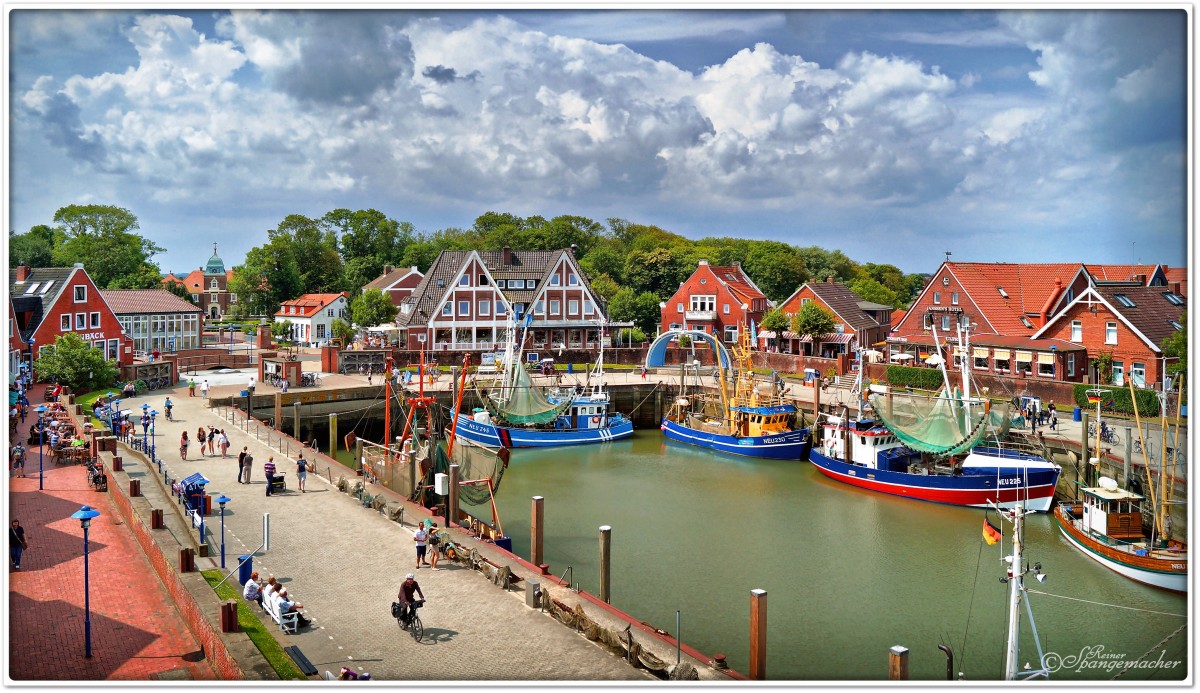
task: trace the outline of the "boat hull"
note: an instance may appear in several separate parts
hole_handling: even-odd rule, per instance
[[[808,458],[824,475],[834,480],[877,492],[939,503],[971,507],[991,507],[992,502],[1003,509],[1019,505],[1040,512],[1049,512],[1059,474],[1059,470],[1036,470],[1024,475],[1013,469],[1003,469],[997,478],[996,474],[969,474],[948,476],[915,474],[869,468],[829,457],[815,447]]]
[[[540,430],[495,426],[489,423],[476,422],[471,417],[460,413],[457,419],[456,434],[473,442],[491,447],[526,448],[563,446],[602,443],[629,437],[633,432],[632,421],[623,417],[606,427],[593,429],[568,429]]]
[[[1181,593],[1187,592],[1187,561],[1185,556],[1175,560],[1148,556],[1137,556],[1095,540],[1090,534],[1079,528],[1071,518],[1066,515],[1066,505],[1060,504],[1054,510],[1054,519],[1061,533],[1071,544],[1085,555],[1109,569],[1134,581],[1161,589]]]
[[[694,430],[669,419],[664,419],[661,425],[662,432],[668,439],[733,455],[771,459],[802,460],[808,455],[811,448],[811,442],[808,429],[802,429],[781,434],[757,437],[747,436],[742,437],[723,435]]]

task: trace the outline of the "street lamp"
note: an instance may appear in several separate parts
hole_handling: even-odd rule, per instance
[[[88,540],[90,523],[93,518],[97,517],[102,513],[84,504],[78,512],[72,513],[71,518],[79,520],[83,529],[84,543],[84,580],[85,602],[85,657],[89,658],[92,656],[91,639],[90,606],[89,579],[89,566],[88,562],[89,548]]]
[[[143,451],[147,454],[149,454],[149,450],[147,438],[149,420],[149,406],[147,403],[143,403],[142,408],[143,413],[142,417],[143,427]]]
[[[43,490],[44,486],[43,459],[44,453],[45,426],[44,415],[49,410],[44,404],[40,404],[35,410],[38,415],[39,439],[39,490]]]
[[[105,396],[109,407],[108,423],[111,430],[114,435],[117,435],[118,431],[116,424],[116,417],[119,410],[119,400],[114,400],[116,395],[112,391],[108,391]]]
[[[216,499],[220,507],[221,523],[221,568],[225,570],[225,557],[226,553],[225,544],[225,531],[224,516],[225,506],[231,499],[223,494]]]
[[[156,459],[155,450],[156,417],[158,412],[155,410],[151,410],[150,414],[151,418],[150,435],[150,453],[151,461],[158,463],[159,471],[161,472],[162,465],[161,460]]]
[[[29,365],[30,379],[29,384],[32,385],[33,379],[33,373],[34,351],[36,339],[32,337],[28,340],[29,346]]]

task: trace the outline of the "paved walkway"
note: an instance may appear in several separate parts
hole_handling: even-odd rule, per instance
[[[298,646],[320,671],[336,671],[344,665],[368,672],[376,679],[421,681],[518,680],[655,680],[543,613],[525,606],[523,592],[500,590],[476,571],[444,560],[437,571],[416,567],[412,533],[419,509],[411,505],[402,526],[367,508],[329,484],[325,465],[308,477],[308,493],[296,492],[296,464],[218,416],[199,395],[191,399],[185,387],[126,402],[136,410],[145,401],[159,408],[167,393],[176,405],[174,423],[158,418],[157,450],[173,480],[199,471],[208,479],[207,494],[232,498],[225,511],[226,566],[232,572],[238,558],[263,544],[263,513],[270,513],[270,549],[254,555],[254,568],[263,576],[273,574],[304,607],[314,626],[282,639]],[[390,607],[406,572],[414,571],[428,601],[422,613],[426,637],[418,644],[390,617]],[[231,441],[229,458],[200,456],[194,443],[185,462],[178,455],[178,439],[184,429],[192,436],[200,425],[224,428]],[[267,498],[261,465],[271,455],[286,476],[288,492]],[[214,503],[214,514],[206,520],[216,555],[196,560],[200,570],[220,565],[221,521]],[[236,483],[236,453],[247,445],[255,458],[250,486]],[[214,385],[210,394],[220,396],[244,387],[244,375],[233,385]],[[149,498],[157,481],[146,479],[142,489]],[[346,473],[333,467],[333,480]]]
[[[82,466],[55,466],[44,456],[44,490],[38,491],[38,448],[34,445],[27,456],[26,477],[9,479],[9,520],[18,518],[25,529],[30,547],[23,557],[20,571],[9,568],[9,678],[18,681],[214,679],[215,675],[131,532],[122,524],[108,494],[90,490]],[[101,512],[89,529],[89,557],[92,657],[85,659],[83,541],[80,523],[69,516],[86,503]],[[35,417],[30,417],[19,428],[20,440],[25,441]],[[33,394],[41,395],[40,385]]]

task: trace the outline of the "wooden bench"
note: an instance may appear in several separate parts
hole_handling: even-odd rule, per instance
[[[299,647],[294,645],[283,648],[285,653],[293,660],[304,675],[308,676],[317,674],[318,670],[304,654],[300,651]]]
[[[297,633],[299,613],[293,612],[281,615],[278,610],[279,599],[273,594],[263,598],[263,606],[264,610],[279,626],[284,633],[292,634]]]

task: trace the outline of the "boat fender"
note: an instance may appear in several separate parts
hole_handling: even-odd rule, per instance
[[[592,416],[590,421],[594,424],[599,424],[601,420],[601,416]]]

